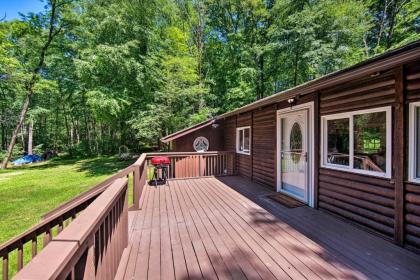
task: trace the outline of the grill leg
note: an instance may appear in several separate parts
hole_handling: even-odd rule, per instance
[[[156,166],[154,169],[154,174],[153,178],[155,183],[155,186],[157,186],[158,170],[158,169]]]
[[[166,166],[164,167],[163,167],[162,171],[162,175],[165,185],[167,185],[167,177],[168,167]]]

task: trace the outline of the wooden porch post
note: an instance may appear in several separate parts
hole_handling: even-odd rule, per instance
[[[402,65],[395,69],[395,79],[396,101],[394,119],[393,144],[393,166],[394,176],[393,176],[395,191],[395,212],[394,235],[394,240],[398,245],[403,246],[404,242],[404,185],[405,171],[404,167],[405,161],[405,141],[406,137],[405,126],[405,100],[404,65]]]

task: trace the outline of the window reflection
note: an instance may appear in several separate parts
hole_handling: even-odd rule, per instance
[[[244,128],[244,151],[249,151],[250,139],[250,129],[246,128],[245,130]]]
[[[244,150],[244,142],[243,135],[243,131],[239,131],[239,150],[242,151]]]
[[[377,113],[371,113],[354,116],[354,168],[359,169],[380,172],[386,172],[386,112],[379,112]]]
[[[345,118],[341,119],[327,120],[327,127],[328,149],[327,162],[332,164],[349,166],[349,118]]]

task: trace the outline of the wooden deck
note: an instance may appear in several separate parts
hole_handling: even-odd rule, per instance
[[[289,209],[270,200],[267,195],[274,192],[241,177],[223,177],[180,180],[171,180],[167,185],[155,187],[147,186],[144,190],[141,203],[142,209],[129,214],[129,245],[127,257],[120,268],[124,279],[196,279],[200,278],[217,279],[408,279],[420,279],[420,256],[414,254],[342,221],[330,215],[305,206]]]

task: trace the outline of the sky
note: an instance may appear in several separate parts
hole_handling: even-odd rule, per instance
[[[32,12],[38,12],[42,11],[45,5],[45,0],[42,2],[39,0],[0,0],[0,19],[2,19],[6,14],[6,20],[20,19],[19,12],[25,13]]]

